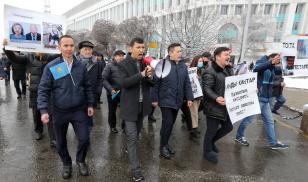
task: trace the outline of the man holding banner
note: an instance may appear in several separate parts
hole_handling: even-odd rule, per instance
[[[49,123],[48,106],[48,99],[51,94],[52,96],[53,110],[52,116],[54,124],[54,130],[56,137],[57,149],[63,163],[63,169],[62,176],[65,180],[71,177],[72,169],[72,160],[68,152],[66,136],[69,124],[71,123],[79,142],[76,157],[76,161],[81,175],[85,176],[90,175],[85,160],[89,143],[89,130],[87,125],[88,117],[93,116],[94,112],[93,107],[94,101],[94,97],[88,77],[86,67],[73,56],[75,45],[72,37],[68,35],[65,35],[59,38],[59,48],[62,56],[54,60],[46,65],[39,85],[37,103],[38,101],[38,108],[41,113],[41,120],[45,123]]]
[[[218,47],[214,52],[215,61],[207,68],[202,78],[202,82],[204,97],[204,112],[206,115],[207,126],[207,130],[204,139],[204,157],[208,160],[212,162],[217,163],[218,161],[217,156],[219,151],[215,145],[215,142],[232,131],[233,127],[231,122],[227,111],[226,106],[224,95],[225,89],[225,78],[233,75],[232,69],[229,65],[230,56],[229,52],[229,48],[225,47]]]
[[[280,62],[280,54],[274,53],[268,56],[264,56],[256,62],[256,65],[253,71],[258,73],[258,81],[257,81],[259,101],[260,105],[262,119],[264,123],[271,150],[272,149],[284,149],[288,148],[288,145],[279,142],[276,137],[275,132],[275,128],[270,105],[270,100],[272,95],[273,89],[273,81],[275,74],[275,65],[278,65]],[[249,145],[248,141],[244,139],[244,132],[246,128],[252,121],[254,117],[250,116],[243,119],[237,131],[236,139],[235,140],[241,144],[247,146]]]

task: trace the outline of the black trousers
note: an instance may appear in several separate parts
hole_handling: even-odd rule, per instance
[[[26,79],[21,79],[23,80],[14,80],[14,84],[17,94],[19,95],[23,94],[24,96],[26,93]],[[22,86],[22,90],[21,92],[20,86],[20,82]]]
[[[120,101],[120,97],[119,95],[112,100],[112,98],[110,94],[107,94],[108,108],[108,121],[110,128],[115,128],[116,126],[116,112],[118,105]]]
[[[127,139],[127,145],[128,155],[130,166],[131,169],[133,173],[141,172],[140,165],[138,147],[138,140],[139,136],[143,123],[143,104],[139,102],[139,106],[138,119],[137,121],[126,121],[125,119],[125,128]]]
[[[76,159],[77,162],[84,162],[86,157],[87,152],[89,143],[89,138],[88,117],[86,111],[86,109],[82,110],[78,110],[70,112],[60,112],[56,110],[53,111],[54,129],[57,145],[57,150],[64,165],[71,165],[72,161],[67,148],[67,141],[66,136],[69,124],[70,123],[72,124],[75,134],[77,137],[79,143],[78,144]]]
[[[162,120],[162,124],[160,132],[161,139],[160,142],[160,149],[168,144],[169,139],[172,132],[173,126],[176,120],[177,114],[178,114],[178,110],[170,108],[162,107],[161,106]]]
[[[37,133],[43,133],[43,122],[41,120],[41,114],[39,110],[38,110],[36,106],[32,108],[33,117],[34,125],[34,131]],[[50,140],[55,140],[55,135],[53,130],[53,126],[52,117],[50,117],[49,120],[48,124],[47,124],[49,136],[50,138]]]
[[[208,153],[209,152],[213,151],[213,144],[221,138],[231,132],[233,128],[233,126],[229,118],[227,119],[229,120],[225,121],[217,119],[210,117],[207,116],[206,118],[207,124],[207,128],[204,139],[204,152]],[[219,127],[220,125],[220,129]]]
[[[11,75],[10,74],[10,70],[6,70],[8,71],[5,71],[7,75],[5,80],[5,84],[8,85],[10,83],[10,79]]]

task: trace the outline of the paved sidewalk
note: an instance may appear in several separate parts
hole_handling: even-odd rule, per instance
[[[286,98],[286,102],[285,105],[289,107],[294,108],[301,111],[303,110],[303,105],[308,104],[308,90],[303,89],[289,88],[285,88],[283,92]]]

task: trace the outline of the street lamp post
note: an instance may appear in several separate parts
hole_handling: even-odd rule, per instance
[[[247,47],[247,44],[248,30],[250,22],[251,14],[252,0],[248,0],[248,7],[246,19],[245,24],[243,35],[241,50],[240,57],[240,62],[246,61],[245,60],[245,55]]]

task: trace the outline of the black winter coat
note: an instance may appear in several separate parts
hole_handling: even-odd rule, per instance
[[[143,117],[149,114],[151,110],[150,87],[154,85],[154,82],[146,77],[142,77],[139,71],[135,60],[128,54],[124,60],[119,63],[119,72],[120,78],[119,82],[121,86],[121,100],[120,104],[121,108],[121,119],[128,121],[138,121],[139,105],[140,81],[142,86],[143,102]],[[146,67],[142,59],[140,65],[140,71],[142,72]]]
[[[23,59],[16,58],[17,54],[12,51],[7,50],[3,49],[4,51],[11,63],[13,74],[13,80],[25,80],[26,78],[27,65],[27,61],[26,61]],[[21,57],[25,56],[21,54],[20,54]]]
[[[165,61],[169,61],[171,65],[171,70],[169,74],[164,78],[159,78],[155,75],[154,74],[154,79],[156,83],[152,91],[152,101],[154,102],[158,102],[160,107],[165,107],[174,109],[178,109],[182,107],[183,102],[184,98],[189,101],[190,101],[194,100],[190,81],[188,73],[188,69],[183,60],[182,60],[177,64],[173,61],[170,60],[169,56],[168,56]]]
[[[11,59],[13,63],[18,64],[25,63],[28,68],[30,75],[30,81],[29,88],[30,94],[29,107],[32,108],[37,106],[37,94],[38,88],[43,72],[44,68],[48,62],[49,62],[60,56],[59,54],[44,54],[41,58],[32,53],[26,53],[22,55],[17,54],[12,51],[6,51],[6,53],[13,59]]]
[[[120,84],[119,82],[120,78],[118,65],[119,64],[114,61],[113,61],[106,65],[106,66],[102,74],[103,80],[103,85],[106,90],[108,95],[112,95],[111,94],[112,89],[117,90],[115,91],[120,90]]]
[[[221,120],[226,121],[228,117],[226,106],[220,105],[216,102],[216,98],[219,97],[224,97],[225,87],[225,78],[233,75],[233,72],[231,67],[226,67],[223,69],[219,66],[217,64],[214,60],[211,65],[207,68],[203,76],[202,77],[202,84],[204,96],[204,112],[208,117],[212,117]]]

